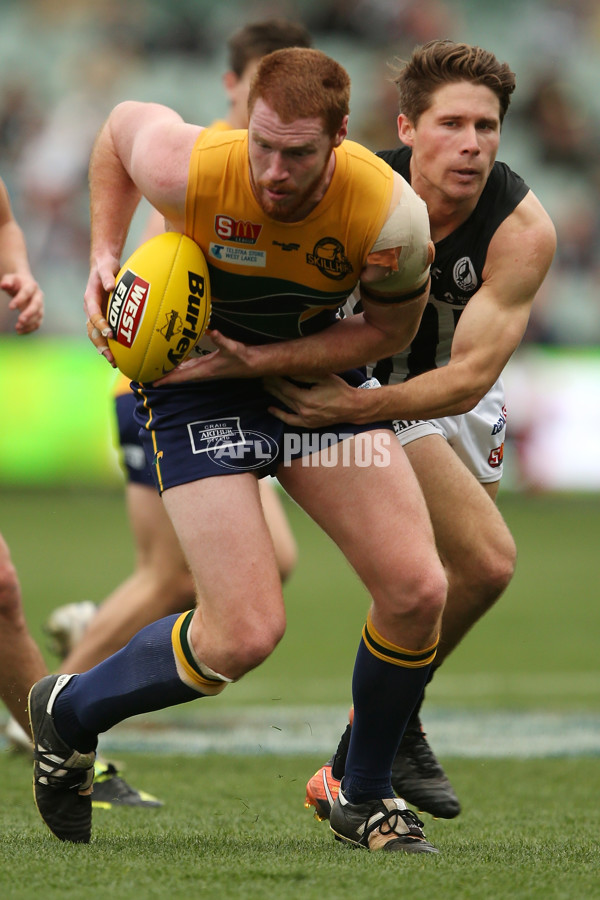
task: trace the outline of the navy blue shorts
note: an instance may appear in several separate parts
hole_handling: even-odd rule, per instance
[[[154,488],[155,482],[153,472],[140,438],[140,428],[134,417],[137,398],[131,390],[126,393],[120,394],[115,397],[115,410],[116,414],[121,465],[128,482],[140,484]]]
[[[208,477],[254,471],[258,478],[276,474],[279,467],[299,457],[317,452],[355,435],[376,428],[393,429],[390,421],[362,425],[338,424],[315,430],[288,426],[267,411],[269,406],[280,405],[278,401],[264,390],[261,379],[224,379],[157,387],[134,385],[138,398],[134,417],[140,428],[140,436],[153,470],[157,487],[161,493],[170,487]],[[358,386],[366,380],[365,371],[357,369],[341,374],[348,383]]]

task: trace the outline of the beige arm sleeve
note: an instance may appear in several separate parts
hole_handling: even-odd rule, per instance
[[[427,283],[429,276],[429,269],[434,257],[434,246],[430,236],[429,218],[426,205],[404,179],[396,173],[396,179],[390,207],[390,213],[367,259],[368,266],[387,268],[388,272],[380,279],[362,281],[362,287],[370,294],[382,294],[401,299],[403,294],[412,294]]]

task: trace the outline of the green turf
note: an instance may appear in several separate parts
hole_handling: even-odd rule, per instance
[[[26,900],[84,897],[93,900],[157,897],[198,897],[248,900],[345,898],[368,900],[380,896],[419,896],[453,900],[510,900],[581,900],[600,897],[598,855],[600,768],[596,759],[526,761],[452,760],[447,767],[462,797],[465,812],[453,822],[426,818],[426,835],[441,851],[438,857],[371,855],[335,843],[325,823],[318,823],[302,805],[304,782],[321,760],[315,758],[245,757],[160,758],[160,765],[146,755],[127,758],[128,770],[135,770],[137,783],[169,800],[160,810],[95,811],[93,841],[86,847],[60,844],[40,823],[30,797],[29,768],[23,760],[0,755],[3,801],[0,811],[0,896]]]
[[[598,635],[600,631],[600,604],[597,596],[600,535],[600,506],[597,496],[523,496],[503,494],[499,504],[517,540],[519,558],[516,575],[506,594],[451,657],[430,688],[429,702],[446,707],[565,709],[600,710],[600,674],[598,666]],[[286,503],[301,552],[298,566],[285,591],[288,620],[287,634],[271,658],[222,697],[223,704],[268,703],[275,697],[284,704],[348,703],[350,673],[368,603],[366,593],[337,549],[295,505]],[[9,542],[20,574],[28,617],[35,636],[43,643],[41,624],[54,605],[88,598],[99,602],[129,571],[134,557],[120,492],[5,491],[0,491],[0,528]]]
[[[93,843],[88,847],[63,846],[44,830],[32,803],[29,765],[7,753],[0,753],[0,896],[12,898],[188,898],[350,898],[357,900],[402,893],[451,900],[517,900],[600,898],[599,828],[600,758],[504,759],[447,759],[446,765],[463,803],[464,813],[453,822],[427,820],[427,835],[443,852],[436,858],[370,855],[339,846],[302,806],[304,782],[323,760],[315,756],[173,757],[123,754],[134,783],[169,800],[163,810],[96,812]],[[539,710],[596,714],[600,711],[598,568],[600,513],[597,497],[505,496],[500,504],[519,546],[518,572],[506,595],[437,675],[428,694],[428,705],[439,710]],[[300,565],[286,589],[289,630],[272,659],[218,699],[232,706],[277,700],[287,705],[348,703],[351,665],[368,600],[337,551],[291,503],[288,507],[300,547]],[[14,492],[0,492],[0,529],[9,541],[21,578],[33,634],[43,641],[41,623],[54,605],[86,598],[100,600],[129,570],[133,554],[120,493]]]

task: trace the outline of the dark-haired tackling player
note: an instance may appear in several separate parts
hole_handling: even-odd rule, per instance
[[[496,161],[502,123],[516,82],[510,67],[480,47],[436,40],[416,49],[395,78],[399,93],[398,133],[403,146],[378,154],[408,180],[427,205],[436,252],[429,299],[416,336],[406,349],[373,365],[370,370],[383,386],[375,390],[355,390],[333,375],[326,375],[308,391],[284,381],[269,382],[269,389],[298,414],[273,410],[284,422],[316,427],[340,421],[364,422],[390,418],[424,492],[449,585],[439,649],[431,675],[502,593],[512,577],[516,554],[514,542],[495,502],[501,477],[507,412],[501,374],[525,332],[532,303],[549,268],[555,249],[555,229],[532,190],[506,164]],[[419,702],[408,724],[393,766],[392,782],[399,796],[434,816],[451,818],[461,810],[458,799],[421,729]],[[307,802],[325,817],[342,775],[350,731],[349,725],[335,757],[307,783]]]

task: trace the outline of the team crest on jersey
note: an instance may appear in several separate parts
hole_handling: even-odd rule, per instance
[[[257,241],[262,229],[262,225],[250,222],[251,221],[236,220],[227,215],[217,214],[215,217],[215,233],[223,240],[230,241],[234,243],[249,244],[253,245]]]
[[[469,257],[463,257],[456,262],[453,269],[453,277],[454,281],[460,290],[470,292],[476,291],[478,284],[478,279],[473,265]]]
[[[344,246],[336,238],[326,237],[318,241],[315,245],[312,252],[306,254],[306,262],[310,265],[314,265],[327,277],[336,280],[340,280],[353,271],[353,267],[345,254]]]

